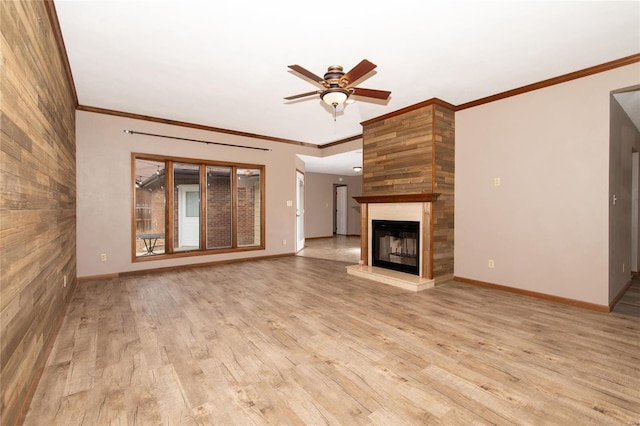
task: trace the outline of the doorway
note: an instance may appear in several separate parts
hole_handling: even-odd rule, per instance
[[[303,249],[305,244],[304,215],[304,174],[297,170],[296,173],[296,248],[296,252],[297,252]]]
[[[616,302],[629,287],[633,272],[637,272],[640,261],[638,257],[638,229],[640,225],[638,217],[638,190],[640,185],[638,181],[640,150],[640,85],[616,90],[611,93],[609,128],[610,135],[609,146],[609,253],[609,303]]]
[[[199,185],[188,184],[190,185],[180,185],[178,188],[178,235],[179,244],[178,249],[188,249],[199,248],[200,208],[200,192]]]
[[[347,235],[347,185],[335,185],[335,215],[334,224],[335,222],[334,233],[337,235]]]

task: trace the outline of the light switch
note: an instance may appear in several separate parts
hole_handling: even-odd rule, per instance
[[[499,177],[495,177],[497,178],[494,178],[494,186],[500,186],[501,182],[501,179]]]
[[[292,200],[287,200],[286,204],[288,208],[289,207],[292,207]]]

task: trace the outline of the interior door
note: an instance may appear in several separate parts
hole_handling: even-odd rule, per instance
[[[179,248],[199,248],[200,211],[200,192],[199,185],[180,185],[178,189],[178,200]]]
[[[341,235],[347,235],[347,186],[336,186],[336,234]]]
[[[304,174],[298,171],[296,173],[296,189],[297,187],[296,193],[297,197],[296,208],[296,252],[302,250],[304,247],[305,242],[304,219]]]

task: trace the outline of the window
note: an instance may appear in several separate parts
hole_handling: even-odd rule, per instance
[[[261,208],[261,178],[260,169],[237,169],[237,201],[238,247],[245,247],[256,246],[260,244],[261,226],[260,214]]]
[[[184,251],[199,250],[200,244],[200,165],[178,162],[173,162],[173,186],[174,190],[172,211],[174,218],[172,226],[173,230],[173,246],[174,252],[179,251]]]
[[[264,249],[264,165],[236,164],[162,157],[154,155],[133,154],[132,159],[134,198],[133,203],[135,207],[132,220],[133,238],[133,260],[142,260],[163,257],[195,255],[245,250]]]
[[[165,163],[152,160],[136,159],[135,164],[134,189],[135,220],[136,220],[134,244],[134,253],[138,255],[156,255],[165,253],[165,206],[166,202],[165,179]]]

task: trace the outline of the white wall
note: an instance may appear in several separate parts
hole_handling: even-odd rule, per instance
[[[76,119],[77,151],[77,223],[78,277],[111,274],[121,272],[250,257],[293,253],[295,249],[295,175],[296,167],[302,167],[295,154],[320,155],[319,149],[236,136],[81,111],[77,111]],[[169,156],[262,164],[266,165],[266,249],[262,250],[139,262],[131,262],[131,221],[132,185],[131,152],[165,155]],[[126,135],[124,129],[218,142],[270,148],[268,152],[137,135]],[[107,262],[100,262],[99,253],[107,253]],[[292,201],[291,208],[286,205],[288,200]],[[287,245],[282,244],[283,239],[287,241]]]
[[[456,112],[455,276],[602,305],[609,304],[608,277],[609,139],[609,121],[610,91],[639,83],[640,64],[634,64],[591,76]],[[489,258],[495,261],[495,269],[487,268]],[[494,186],[495,177],[501,178],[501,186]]]
[[[352,197],[361,195],[362,187],[362,176],[344,176],[306,172],[305,177],[305,193],[306,197],[305,206],[305,238],[329,237],[333,235],[334,201],[334,185],[347,185],[347,235],[360,235],[360,206]]]

